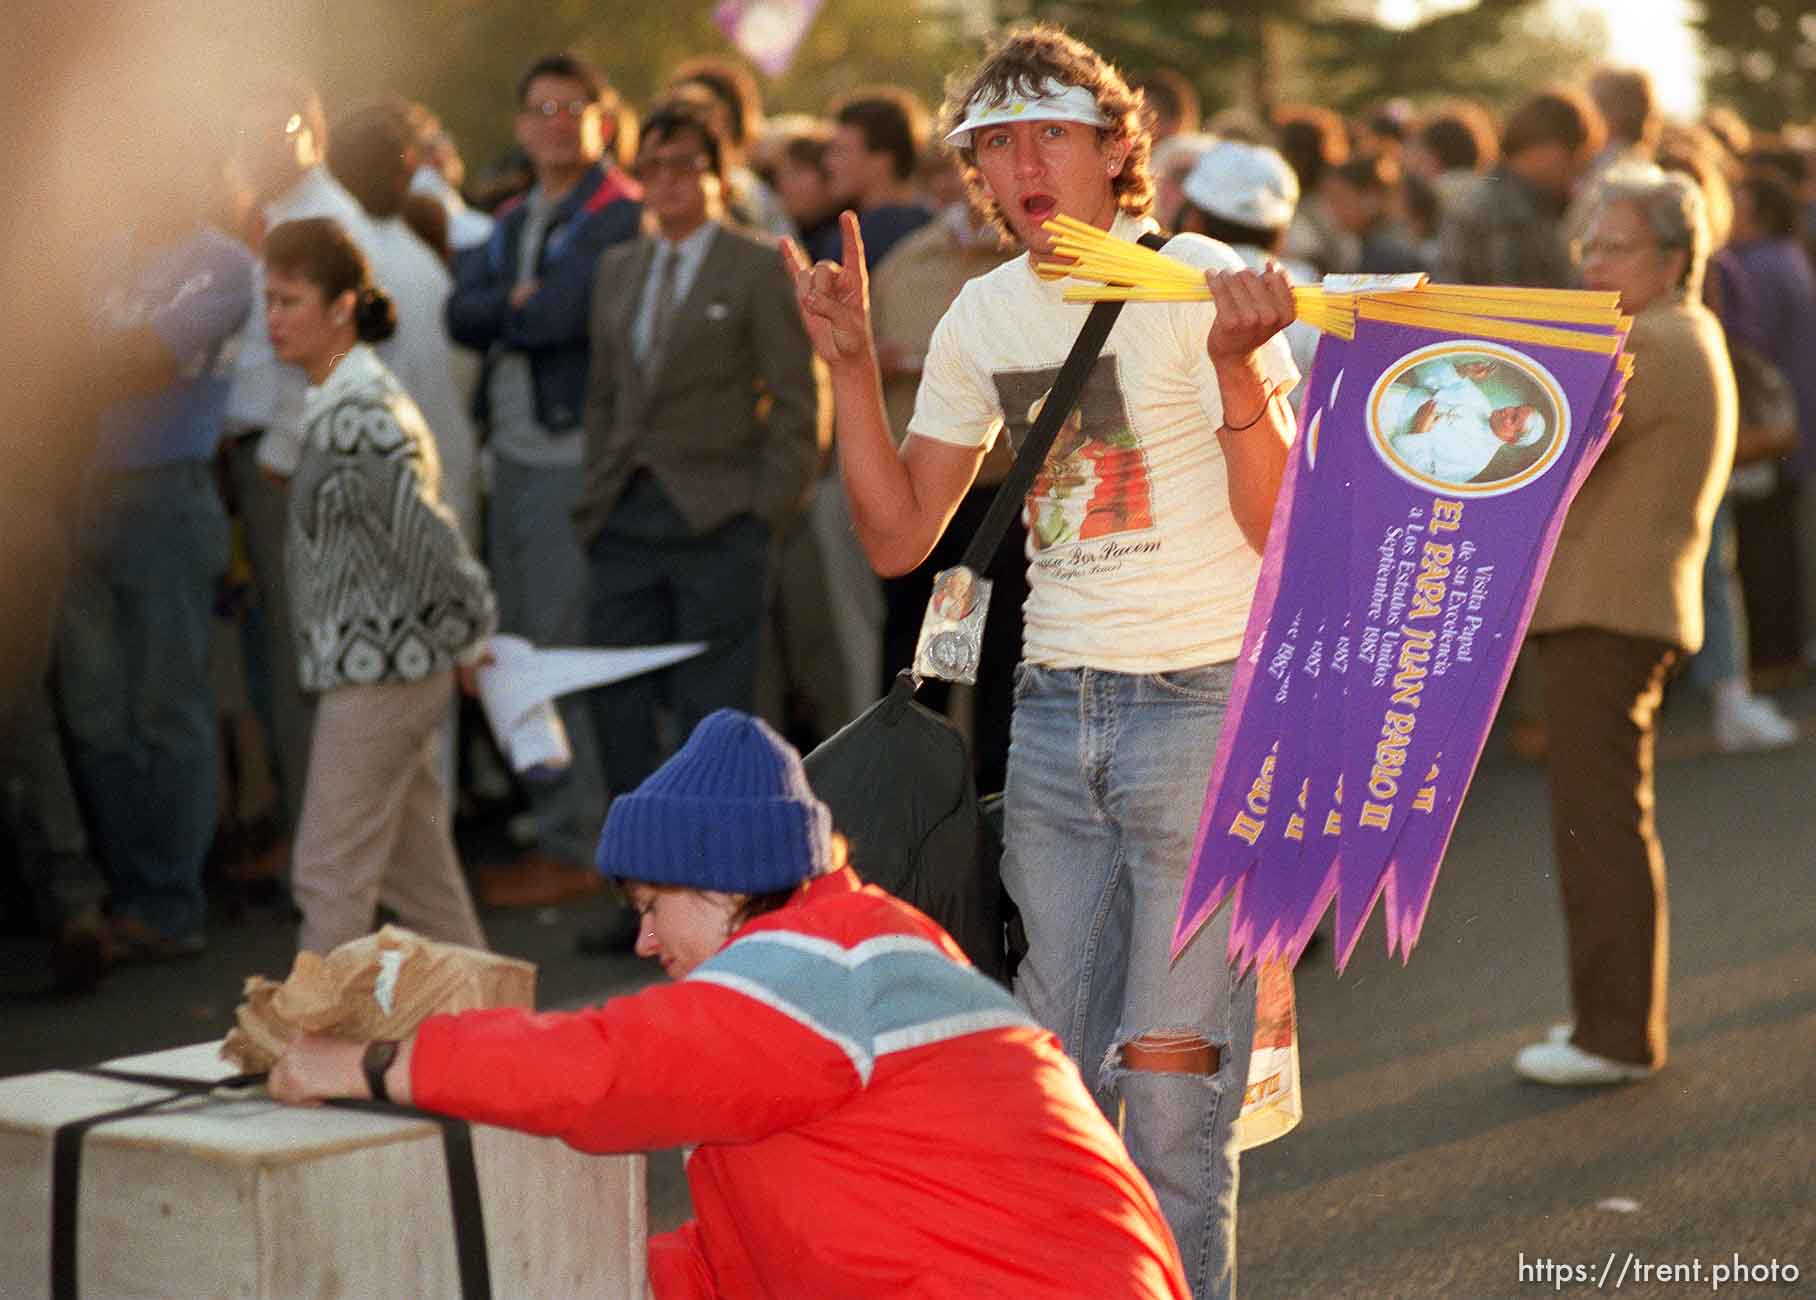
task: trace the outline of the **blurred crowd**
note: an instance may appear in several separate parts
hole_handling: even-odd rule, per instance
[[[357,766],[314,734],[318,699],[341,683],[411,675],[409,646],[339,651],[332,683],[305,680],[326,649],[293,615],[294,538],[310,444],[311,377],[283,357],[265,242],[284,225],[324,218],[339,224],[394,307],[394,331],[373,349],[419,412],[432,443],[416,486],[488,574],[497,630],[545,647],[706,643],[707,651],[674,667],[560,701],[571,758],[559,772],[513,773],[477,711],[446,685],[432,704],[434,768],[444,819],[509,810],[507,855],[463,865],[482,909],[592,901],[602,924],[582,941],[600,952],[629,946],[635,930],[591,862],[607,801],[636,785],[715,708],[755,710],[804,750],[856,717],[911,660],[934,573],[953,563],[1008,464],[996,451],[941,546],[915,574],[879,581],[858,551],[829,451],[832,410],[774,243],[790,236],[814,258],[841,258],[840,212],[858,214],[890,422],[903,435],[932,329],[963,283],[1014,256],[934,134],[927,105],[897,86],[842,96],[819,116],[765,114],[755,75],[729,58],[687,60],[652,104],[630,105],[578,54],[538,58],[514,86],[475,87],[509,119],[515,147],[471,172],[431,107],[388,96],[325,106],[307,83],[274,76],[249,89],[218,138],[199,131],[172,165],[168,210],[122,215],[118,239],[88,257],[101,417],[78,499],[70,502],[55,638],[40,690],[0,733],[10,861],[67,989],[92,989],[108,964],[201,952],[211,896],[288,890],[310,787]],[[1590,266],[1620,252],[1594,222],[1603,186],[1679,173],[1700,193],[1709,238],[1697,293],[1722,326],[1741,431],[1701,568],[1702,646],[1686,676],[1707,697],[1718,744],[1731,751],[1788,744],[1797,732],[1769,695],[1802,679],[1816,649],[1807,614],[1816,598],[1816,289],[1805,231],[1816,233],[1816,132],[1759,133],[1723,109],[1694,122],[1667,119],[1644,72],[1607,67],[1514,104],[1389,102],[1356,117],[1308,104],[1203,117],[1190,79],[1170,69],[1137,78],[1146,98],[1160,224],[1224,240],[1254,267],[1276,259],[1294,275],[1427,272],[1434,281],[1548,287],[1624,287]],[[960,712],[974,740],[980,790],[1001,789],[1025,580],[1021,536],[1002,548],[977,687],[921,699]],[[349,572],[311,573],[311,590],[358,587],[373,559],[354,545],[328,549]],[[1295,324],[1289,342],[1306,370],[1317,336]],[[1543,745],[1537,706],[1521,743]]]

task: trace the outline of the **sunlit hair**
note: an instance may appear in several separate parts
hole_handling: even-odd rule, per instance
[[[408,102],[394,96],[359,105],[335,120],[327,157],[329,169],[369,214],[382,219],[398,215],[403,211],[412,175],[411,156],[415,139]]]
[[[861,88],[833,102],[828,109],[828,116],[836,125],[853,128],[860,134],[867,152],[888,152],[895,179],[905,182],[914,176],[928,144],[928,114],[919,97],[904,87],[881,85]]]
[[[1700,124],[1719,141],[1727,153],[1726,163],[1733,164],[1746,154],[1751,147],[1752,133],[1744,118],[1730,106],[1716,105],[1705,112]]]
[[[1168,119],[1176,133],[1193,133],[1199,130],[1202,111],[1198,90],[1185,75],[1174,68],[1161,67],[1133,80],[1132,85],[1142,96],[1146,120],[1156,123]]]
[[[1736,194],[1745,194],[1751,207],[1753,224],[1766,238],[1797,238],[1800,234],[1800,214],[1793,190],[1775,175],[1756,173],[1744,177],[1735,188]]]
[[[1616,169],[1598,189],[1597,213],[1622,204],[1633,207],[1663,253],[1682,251],[1686,257],[1675,287],[1686,297],[1693,299],[1700,295],[1704,270],[1710,250],[1710,234],[1703,195],[1693,179],[1682,174],[1663,172],[1653,166],[1632,170]]]
[[[1330,171],[1328,175],[1344,182],[1359,192],[1377,195],[1384,195],[1398,186],[1401,180],[1402,170],[1399,163],[1391,154],[1371,152],[1357,154]]]
[[[264,245],[264,258],[268,269],[307,280],[321,291],[324,301],[330,303],[348,291],[356,295],[353,322],[360,342],[377,343],[392,337],[396,328],[396,312],[391,298],[373,282],[365,256],[338,222],[329,218],[305,218],[282,223],[271,229]]]
[[[754,75],[740,63],[720,56],[704,55],[687,59],[675,68],[670,80],[670,88],[676,88],[688,83],[697,84],[712,94],[726,111],[728,143],[740,150],[747,148],[762,123],[763,109],[760,88]]]
[[[1346,161],[1350,153],[1347,134],[1342,117],[1328,108],[1310,105],[1283,105],[1273,114],[1279,150],[1297,175],[1303,193],[1310,193],[1316,190],[1327,170]]]
[[[1606,139],[1606,128],[1600,111],[1583,91],[1567,86],[1553,86],[1540,91],[1517,106],[1507,120],[1501,137],[1501,155],[1505,160],[1537,146],[1556,143],[1568,150],[1577,160],[1586,160],[1600,150]]]
[[[1662,128],[1655,158],[1664,171],[1681,173],[1695,180],[1703,194],[1710,230],[1712,250],[1724,246],[1731,236],[1733,220],[1732,188],[1723,166],[1723,147],[1712,134],[1696,124],[1667,122]]]
[[[691,131],[695,135],[707,160],[707,172],[723,183],[726,179],[726,141],[718,122],[708,107],[686,99],[671,99],[654,107],[639,125],[642,144],[651,145]]]
[[[1054,25],[1034,24],[1009,31],[969,76],[961,74],[950,81],[937,132],[942,138],[965,118],[968,105],[984,92],[992,99],[1038,96],[1049,79],[1090,91],[1102,113],[1114,126],[1099,129],[1100,139],[1126,141],[1130,148],[1120,171],[1110,182],[1119,210],[1134,216],[1147,216],[1153,207],[1154,187],[1150,172],[1151,137],[1140,119],[1141,97],[1128,86],[1118,70],[1093,50]],[[1011,230],[977,166],[976,153],[969,143],[957,151],[966,185],[977,207],[1007,236]]]
[[[1591,77],[1588,84],[1588,93],[1602,114],[1610,134],[1621,141],[1649,144],[1655,140],[1661,123],[1651,76],[1645,70],[1636,68],[1601,67]]]
[[[1415,140],[1436,158],[1444,170],[1486,171],[1498,158],[1498,143],[1492,114],[1482,105],[1473,101],[1460,100],[1445,104],[1425,118],[1415,133]]]
[[[799,166],[813,169],[821,173],[822,177],[826,176],[825,158],[829,145],[829,136],[825,131],[815,133],[803,132],[789,135],[782,141],[779,152],[781,158]]]
[[[522,106],[532,84],[539,76],[575,81],[583,86],[590,101],[599,104],[608,116],[616,109],[619,99],[615,91],[591,61],[573,50],[543,55],[533,61],[520,76],[516,89],[517,103]]]

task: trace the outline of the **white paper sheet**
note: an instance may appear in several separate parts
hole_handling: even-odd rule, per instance
[[[703,652],[705,642],[610,649],[539,649],[521,637],[501,633],[490,638],[493,662],[478,670],[479,699],[494,735],[516,772],[564,768],[571,759],[566,734],[552,702],[562,695],[626,679],[679,662]]]

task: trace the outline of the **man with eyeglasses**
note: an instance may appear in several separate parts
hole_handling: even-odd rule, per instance
[[[487,429],[493,469],[486,556],[499,602],[500,629],[544,646],[577,645],[583,632],[586,561],[570,521],[580,482],[582,410],[589,367],[588,325],[595,269],[602,251],[637,235],[642,191],[609,158],[617,96],[591,64],[574,53],[539,57],[519,80],[514,138],[530,160],[536,181],[525,197],[500,212],[490,240],[460,258],[446,310],[455,341],[487,354],[476,410]],[[605,792],[593,724],[583,701],[571,696],[559,704],[572,749],[571,766],[556,780],[528,785],[535,849],[509,867],[480,871],[480,900],[492,906],[545,906],[596,893],[603,882],[586,864],[604,814]]]
[[[1586,94],[1572,87],[1553,86],[1537,93],[1513,110],[1501,135],[1501,162],[1444,212],[1438,233],[1438,251],[1432,278],[1451,283],[1561,288],[1572,284],[1573,274],[1564,219],[1571,197],[1607,137],[1602,115]]]
[[[831,432],[823,370],[814,360],[785,274],[771,242],[724,223],[728,160],[722,135],[705,107],[674,100],[645,119],[637,165],[652,233],[601,258],[593,302],[584,479],[574,517],[591,563],[590,643],[600,646],[705,641],[706,651],[669,669],[602,688],[592,694],[599,735],[611,737],[604,764],[614,793],[637,787],[665,758],[657,726],[658,704],[667,704],[680,737],[720,707],[752,710],[773,537],[804,500]]]

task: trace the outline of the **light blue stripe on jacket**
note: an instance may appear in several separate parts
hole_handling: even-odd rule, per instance
[[[877,1057],[994,1028],[1034,1025],[1032,1020],[1004,989],[969,967],[956,963],[930,941],[908,935],[887,935],[847,948],[827,940],[790,931],[763,931],[737,940],[696,969],[688,978],[719,984],[769,1006],[838,1046],[851,1061],[862,1083],[869,1082]]]

